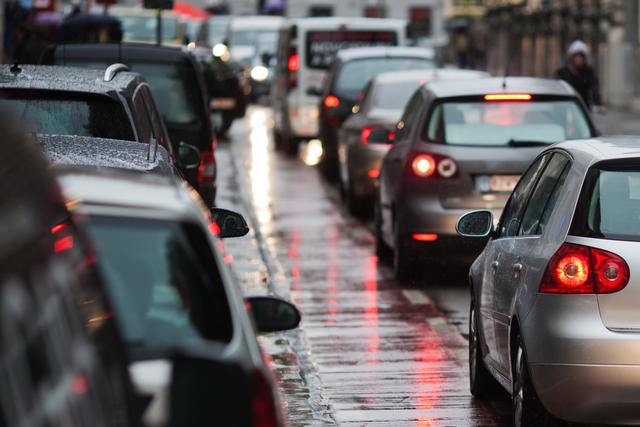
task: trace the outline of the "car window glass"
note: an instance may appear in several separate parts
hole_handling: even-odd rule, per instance
[[[410,134],[412,126],[421,109],[423,99],[422,95],[418,90],[412,97],[409,101],[405,109],[402,117],[397,125],[396,136],[396,140],[401,140],[405,138]]]
[[[154,137],[158,142],[158,144],[167,148],[169,147],[168,141],[165,140],[165,134],[162,122],[160,117],[152,95],[148,87],[144,86],[141,90],[146,107],[151,123],[152,129],[152,133]]]
[[[152,135],[152,130],[150,120],[150,116],[147,110],[141,90],[138,90],[135,95],[133,99],[134,106],[135,110],[134,115],[134,119],[137,124],[139,141],[149,143]]]
[[[523,210],[534,186],[548,159],[548,154],[537,159],[530,167],[517,184],[503,212],[498,231],[499,238],[516,236],[520,228],[520,221]]]
[[[109,294],[117,313],[116,319],[127,344],[132,350],[149,351],[166,349],[182,342],[204,338],[228,343],[232,335],[230,312],[223,284],[218,273],[203,231],[189,225],[171,221],[91,217],[90,232],[95,242],[101,271]]]
[[[545,230],[552,213],[560,197],[563,193],[564,185],[568,174],[572,166],[568,163],[565,167],[556,184],[552,194],[548,200],[543,212],[542,216],[539,222],[537,234],[543,234]]]
[[[546,208],[552,194],[556,188],[558,181],[569,161],[563,154],[557,153],[549,160],[547,167],[541,175],[528,203],[523,215],[521,227],[519,234],[525,236],[539,234],[539,226],[543,212]]]

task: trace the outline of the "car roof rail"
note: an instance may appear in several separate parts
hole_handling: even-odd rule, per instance
[[[106,68],[103,79],[103,81],[108,82],[112,81],[115,76],[120,72],[125,71],[129,71],[129,67],[127,65],[120,63],[114,63]]]

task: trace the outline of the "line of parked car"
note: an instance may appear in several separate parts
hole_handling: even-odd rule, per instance
[[[335,20],[303,19],[287,23],[281,32],[274,95],[276,148],[295,154],[298,139],[320,138],[323,151],[320,171],[338,184],[348,210],[356,216],[372,216],[377,255],[391,265],[398,280],[416,279],[429,284],[445,272],[470,267],[469,377],[471,393],[478,398],[492,398],[500,388],[511,394],[514,426],[556,426],[568,423],[640,424],[639,316],[640,288],[638,265],[634,265],[640,233],[640,137],[601,137],[584,102],[572,87],[561,81],[522,77],[492,77],[482,72],[441,68],[432,50],[402,47],[400,34],[392,36],[394,23],[355,19],[346,24]],[[367,23],[366,47],[354,46],[345,40],[357,40]],[[390,46],[378,46],[372,41],[385,39]]]
[[[217,140],[211,122],[208,91],[197,59],[186,49],[127,43],[123,44],[81,44],[52,46],[43,57],[44,65],[0,65],[0,121],[5,125],[0,160],[0,201],[5,229],[0,244],[0,312],[1,322],[0,372],[3,382],[0,397],[0,425],[21,426],[67,425],[90,426],[175,426],[216,425],[253,427],[284,425],[285,419],[272,374],[255,336],[260,334],[297,328],[301,315],[293,304],[271,295],[244,296],[228,270],[229,258],[222,239],[244,236],[250,231],[242,215],[215,206]]]

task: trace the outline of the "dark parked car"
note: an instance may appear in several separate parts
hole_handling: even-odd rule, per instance
[[[375,231],[378,253],[383,258],[393,256],[394,272],[399,279],[408,278],[423,268],[433,274],[453,261],[469,263],[478,255],[485,242],[480,239],[466,239],[456,234],[455,226],[460,214],[472,209],[489,209],[498,217],[516,183],[529,164],[545,146],[565,140],[589,138],[596,135],[596,130],[581,98],[569,85],[561,81],[511,77],[432,82],[420,87],[410,99],[395,130],[395,141],[382,162],[375,212]]]
[[[202,73],[194,56],[181,49],[141,44],[77,44],[57,47],[49,59],[57,64],[81,67],[102,68],[107,64],[118,62],[124,63],[134,71],[140,73],[147,79],[175,149],[181,143],[186,143],[194,146],[200,150],[202,161],[195,178],[194,186],[208,205],[213,207],[216,190],[216,173],[215,150],[217,143],[213,132],[207,97],[207,92]]]
[[[321,162],[321,167],[327,177],[334,178],[338,176],[338,130],[341,125],[352,113],[353,107],[359,102],[362,91],[370,79],[383,72],[419,69],[433,69],[437,67],[434,50],[426,48],[404,47],[367,47],[346,49],[338,52],[336,59],[327,76],[319,107],[319,133],[323,146],[323,158]]]
[[[121,349],[120,340],[98,277],[93,271],[93,265],[84,250],[86,241],[71,220],[59,188],[36,144],[17,125],[17,120],[2,112],[3,140],[0,149],[0,221],[2,227],[0,242],[0,377],[2,381],[0,396],[0,425],[16,427],[64,427],[71,424],[81,427],[104,426],[137,426],[125,356]]]
[[[258,333],[295,328],[300,320],[299,311],[291,304],[273,297],[251,297],[244,300],[226,265],[224,247],[218,239],[218,231],[231,237],[244,234],[248,231],[241,217],[231,212],[218,212],[214,224],[210,213],[186,188],[178,187],[169,179],[151,175],[61,170],[59,180],[67,198],[78,201],[74,211],[80,227],[89,234],[96,246],[97,265],[113,306],[114,313],[130,358],[134,384],[148,401],[157,400],[156,421],[165,419],[168,415],[161,398],[172,385],[169,359],[177,346],[201,348],[207,353],[216,355],[215,348],[222,348],[226,359],[239,365],[250,388],[245,399],[236,401],[235,405],[245,404],[246,410],[221,412],[213,425],[255,426],[264,425],[278,427],[284,425],[274,381],[260,349],[249,313],[253,313]],[[224,385],[224,390],[232,390],[237,383]],[[211,392],[218,388],[212,383]],[[203,425],[199,423],[175,425]]]
[[[197,186],[196,173],[190,166],[195,148],[182,146],[181,150],[174,150],[147,82],[139,74],[128,72],[124,64],[113,64],[101,70],[87,70],[58,66],[0,66],[0,104],[14,111],[32,130],[40,134],[71,135],[143,142],[151,160],[155,162],[156,146],[164,147],[172,164],[176,164],[191,184]]]

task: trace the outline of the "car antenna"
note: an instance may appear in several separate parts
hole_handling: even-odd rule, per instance
[[[11,66],[9,71],[15,76],[18,74],[22,73],[22,69],[16,61],[12,66]]]
[[[507,42],[508,47],[507,52],[509,55],[507,59],[507,62],[503,78],[502,87],[503,90],[506,90],[507,86],[507,78],[509,75],[510,68],[512,57],[512,55],[510,55],[511,51],[510,46],[511,48],[511,43]]]

